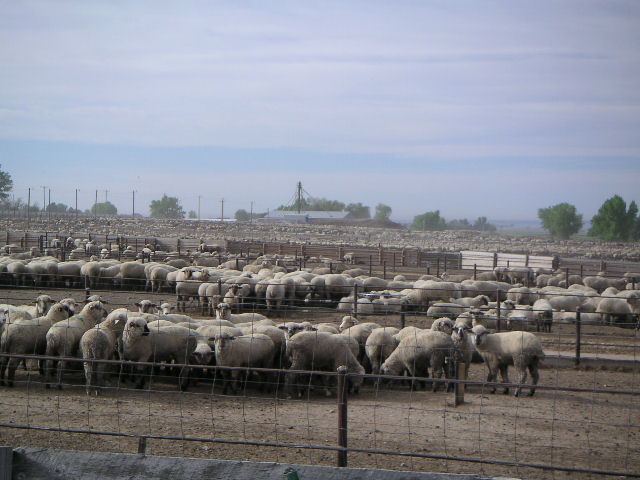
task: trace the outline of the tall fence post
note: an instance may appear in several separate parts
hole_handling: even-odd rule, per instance
[[[500,291],[498,288],[497,292],[496,313],[497,318],[496,321],[496,329],[499,333],[501,330],[501,306],[500,295]]]
[[[347,435],[348,431],[348,421],[346,377],[347,369],[345,366],[341,366],[337,369],[338,375],[338,393],[337,397],[338,407],[338,445],[344,450],[339,450],[337,456],[337,467],[347,467],[347,455],[348,439]]]
[[[381,278],[386,279],[386,274],[387,270],[386,261],[383,261],[383,277]]]
[[[357,317],[357,309],[358,291],[358,287],[357,283],[354,283],[353,288],[353,304],[352,313],[354,317]]]
[[[400,315],[400,328],[403,329],[405,328],[406,324],[406,315],[403,311]]]
[[[372,257],[374,256],[370,255],[369,256],[369,276],[372,276]]]
[[[13,448],[9,446],[2,446],[0,449],[0,480],[12,480],[12,470]]]
[[[473,280],[476,280],[477,278],[477,264],[474,263],[473,270]]]
[[[466,384],[456,382],[454,385],[454,405],[458,406],[464,403],[464,399]],[[460,362],[457,358],[454,361],[454,370],[455,374],[454,378],[457,380],[466,379],[467,373],[467,364],[464,362]]]
[[[576,343],[575,358],[574,362],[577,367],[580,364],[581,348],[581,316],[580,307],[576,307]]]
[[[139,437],[138,446],[138,454],[142,455],[146,455],[147,442],[147,438],[145,437]]]

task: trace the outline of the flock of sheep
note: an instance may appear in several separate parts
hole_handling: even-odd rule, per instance
[[[96,255],[89,260],[59,261],[53,257],[7,251],[0,259],[0,273],[7,283],[18,285],[108,288],[124,286],[158,292],[175,292],[177,307],[140,300],[137,312],[117,308],[109,313],[101,297],[91,296],[83,306],[70,297],[55,303],[47,294],[38,297],[34,306],[0,305],[0,380],[12,386],[22,355],[45,355],[52,358],[38,363],[46,385],[61,385],[67,358],[76,356],[84,359],[87,393],[104,386],[105,360],[117,359],[134,362],[151,362],[175,373],[181,390],[206,375],[202,366],[232,367],[218,370],[223,382],[223,392],[238,391],[241,369],[250,369],[259,385],[268,387],[282,380],[289,395],[303,395],[302,386],[313,384],[302,371],[335,372],[340,365],[347,367],[350,391],[358,392],[366,373],[441,378],[446,357],[461,359],[469,367],[473,359],[481,358],[489,370],[488,381],[495,382],[498,374],[508,384],[507,366],[513,365],[518,372],[518,383],[523,384],[530,373],[534,386],[538,381],[538,366],[544,355],[538,335],[524,330],[551,331],[554,321],[573,322],[579,309],[583,322],[635,322],[640,312],[640,291],[632,289],[640,275],[630,273],[619,279],[598,275],[583,278],[549,270],[522,268],[497,268],[471,278],[471,274],[424,275],[412,282],[400,275],[391,280],[368,276],[364,270],[343,265],[326,266],[329,259],[314,259],[315,268],[292,269],[290,259],[274,256],[225,258],[204,253],[195,255],[190,262],[146,249],[139,260],[130,248],[120,253],[130,261],[115,260],[100,246],[85,242],[74,247]],[[345,316],[340,324],[304,322],[276,322],[273,318],[285,304],[333,306]],[[362,317],[407,311],[425,312],[434,321],[429,329],[384,327]],[[133,371],[119,372],[143,389],[152,377],[148,366],[137,366]],[[197,319],[183,313],[191,302],[214,318]],[[264,306],[266,315],[253,312],[233,313],[247,307]],[[490,333],[502,321],[510,332]],[[280,377],[267,369],[288,370]],[[328,393],[330,386],[320,382]]]
[[[137,302],[137,313],[121,308],[108,312],[102,299],[97,296],[89,297],[83,306],[70,297],[55,303],[48,295],[39,295],[34,306],[0,306],[0,314],[3,318],[0,340],[0,382],[13,386],[16,370],[25,355],[46,355],[38,366],[47,388],[52,385],[61,387],[69,356],[83,359],[87,393],[98,393],[105,380],[105,361],[115,359],[140,363],[149,362],[175,372],[181,390],[187,389],[189,382],[203,379],[194,370],[195,365],[234,367],[220,370],[224,394],[231,388],[234,393],[238,391],[241,371],[254,375],[260,387],[270,387],[281,380],[288,395],[302,396],[305,388],[312,384],[305,371],[335,372],[339,366],[346,366],[350,390],[357,393],[364,380],[365,373],[396,375],[406,372],[412,377],[442,378],[445,358],[457,356],[469,364],[477,350],[489,369],[488,381],[494,381],[499,371],[504,382],[508,383],[507,368],[513,364],[519,373],[518,383],[525,383],[528,368],[535,385],[538,380],[538,366],[544,355],[539,339],[530,332],[490,333],[479,320],[473,326],[465,317],[454,322],[448,318],[436,319],[430,329],[385,327],[373,322],[359,322],[354,316],[345,316],[340,324],[301,322],[278,323],[262,315],[254,313],[232,314],[228,303],[222,301],[216,308],[216,319],[198,319],[170,312],[173,308],[168,304],[157,306],[148,300]],[[138,366],[119,379],[132,378],[138,388],[145,387],[152,377],[149,365]],[[330,385],[321,380],[318,386],[330,394]]]

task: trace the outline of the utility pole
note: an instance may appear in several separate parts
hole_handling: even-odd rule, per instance
[[[296,195],[296,199],[297,213],[299,214],[301,213],[302,201],[302,183],[299,181],[297,184]]]
[[[97,216],[97,211],[98,195],[98,191],[96,188],[95,194],[94,211],[94,217]]]
[[[29,230],[30,220],[30,202],[31,192],[31,188],[28,188],[28,193],[27,212],[27,229],[25,230]]]
[[[224,220],[224,198],[222,198],[221,201],[221,217],[220,221],[223,222]]]
[[[198,221],[202,220],[201,219],[201,200],[201,195],[198,195]]]
[[[51,201],[51,190],[49,187],[48,192],[48,200],[47,207],[49,221],[51,218],[51,213],[50,209]]]
[[[105,189],[105,203],[107,203],[108,199],[108,190]]]
[[[76,188],[75,191],[75,200],[76,220],[78,216],[78,193],[79,189]]]
[[[251,201],[250,206],[250,222],[252,222],[253,218],[253,209],[254,201]]]
[[[135,218],[135,195],[136,191],[134,189],[132,192],[132,218]]]
[[[46,198],[45,191],[47,187],[45,186],[41,186],[41,187],[43,190],[43,202],[42,211],[44,212],[46,208]]]

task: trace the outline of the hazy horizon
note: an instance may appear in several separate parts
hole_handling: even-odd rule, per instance
[[[223,197],[226,217],[241,209],[263,212],[289,202],[299,180],[310,195],[371,206],[382,203],[393,207],[392,219],[408,220],[427,211],[438,210],[445,219],[537,220],[537,210],[562,202],[573,203],[587,222],[607,198],[619,193],[626,201],[639,200],[640,153],[640,3],[632,1],[496,2],[329,2],[188,2],[144,1],[129,3],[25,1],[0,5],[0,164],[14,179],[14,194],[26,200],[28,187],[34,200],[42,205],[42,188],[51,189],[51,201],[74,206],[76,189],[81,210],[106,197],[124,214],[132,211],[132,191],[136,191],[136,211],[147,214],[149,203],[165,194],[178,197],[185,211],[197,210],[200,196],[202,217],[219,217]]]

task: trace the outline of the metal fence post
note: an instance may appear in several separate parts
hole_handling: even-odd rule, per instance
[[[403,311],[400,315],[400,323],[401,327],[399,328],[403,329],[405,328],[406,320],[406,315]]]
[[[500,291],[498,288],[497,293],[496,314],[497,318],[496,321],[496,329],[499,333],[501,330],[501,318],[500,320],[501,314],[501,306],[500,295]]]
[[[476,280],[477,278],[477,264],[474,263],[473,274],[473,280]]]
[[[353,288],[353,305],[352,312],[353,316],[357,316],[357,307],[358,291],[358,287],[357,283],[354,283]]]
[[[383,277],[381,278],[386,279],[386,272],[387,270],[386,261],[383,261]]]
[[[138,448],[138,454],[142,455],[146,455],[147,439],[146,437],[139,437]]]
[[[372,257],[374,256],[370,255],[369,256],[369,276],[372,276]]]
[[[2,446],[0,449],[0,480],[12,480],[12,468],[13,448],[9,446]]]
[[[338,390],[337,395],[338,409],[338,446],[346,450],[339,450],[337,456],[337,467],[347,467],[347,453],[346,449],[348,445],[348,440],[347,436],[348,430],[348,421],[346,377],[347,369],[345,366],[341,366],[337,369],[338,375]]]
[[[581,346],[581,314],[580,309],[578,306],[576,309],[576,341],[575,360],[574,362],[577,367],[580,364]]]

